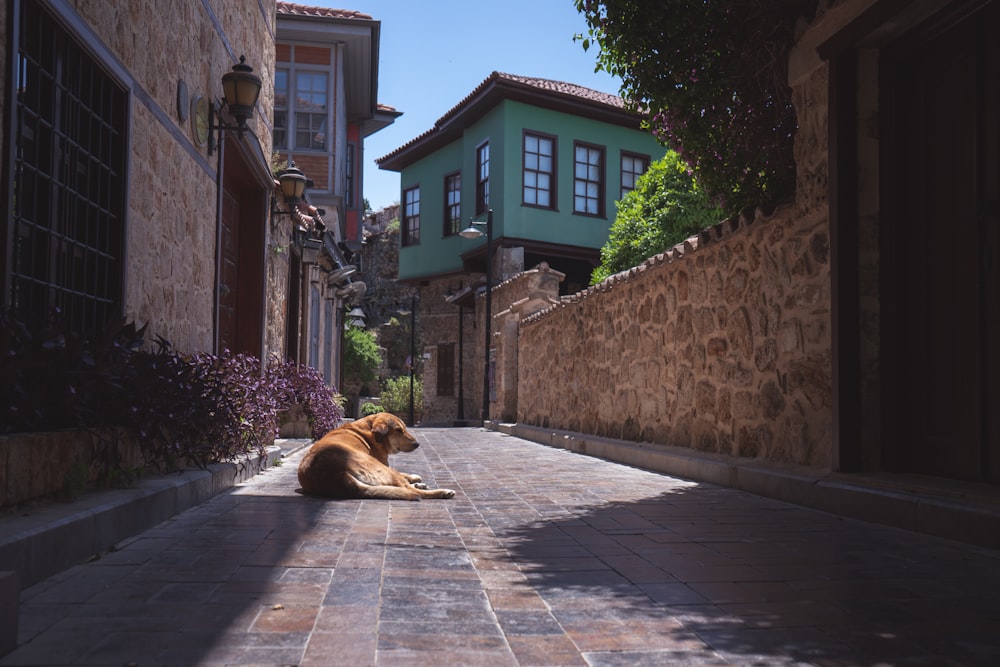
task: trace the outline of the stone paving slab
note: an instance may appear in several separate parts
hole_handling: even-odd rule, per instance
[[[830,515],[739,491],[639,470],[485,430],[416,429],[422,448],[392,460],[398,468],[423,475],[430,485],[456,489],[454,500],[396,501],[328,501],[297,495],[295,469],[302,452],[237,487],[121,543],[97,560],[70,569],[22,591],[18,648],[0,660],[0,666],[251,666],[430,665],[729,666],[914,666],[981,667],[1000,665],[1000,552]]]

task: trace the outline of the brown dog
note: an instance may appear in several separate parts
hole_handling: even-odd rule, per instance
[[[335,498],[353,498],[419,500],[423,498],[452,498],[456,493],[449,489],[428,489],[419,476],[396,471],[387,464],[389,455],[399,452],[410,452],[420,446],[415,437],[407,431],[403,421],[391,413],[378,413],[344,425],[329,432],[310,447],[298,467],[298,479],[304,493]]]

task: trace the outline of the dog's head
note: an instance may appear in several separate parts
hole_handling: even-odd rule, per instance
[[[398,417],[390,413],[381,412],[364,418],[355,423],[369,432],[373,440],[387,449],[389,454],[400,452],[411,452],[419,446],[417,439],[407,430],[404,422]]]

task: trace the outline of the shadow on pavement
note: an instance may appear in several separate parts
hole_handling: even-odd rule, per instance
[[[728,663],[776,665],[1000,665],[1000,554],[910,533],[885,529],[721,488],[693,485],[634,502],[612,502],[498,533],[510,553],[568,633],[587,622],[608,632],[634,632],[645,625],[671,635],[679,652],[697,652],[702,645]]]

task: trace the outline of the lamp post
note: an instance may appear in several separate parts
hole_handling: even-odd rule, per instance
[[[486,246],[486,283],[485,302],[484,347],[483,391],[482,406],[482,420],[485,424],[489,415],[489,374],[490,362],[489,358],[491,333],[491,304],[492,262],[493,210],[488,208],[486,223],[473,220],[470,220],[470,226],[458,233],[465,239],[476,239],[485,233],[476,227],[485,226]]]
[[[409,372],[410,376],[409,389],[409,403],[408,408],[409,426],[415,426],[414,397],[414,377],[416,362],[415,331],[416,313],[416,292],[411,297],[410,347],[410,359],[411,359]]]
[[[411,305],[409,311],[402,309],[398,311],[401,316],[410,315],[410,346],[409,383],[408,426],[415,426],[414,395],[414,376],[416,360],[415,355],[416,351],[415,346],[415,329],[416,305],[416,293],[411,295]]]

